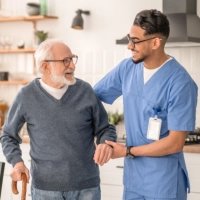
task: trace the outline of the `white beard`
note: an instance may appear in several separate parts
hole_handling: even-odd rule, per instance
[[[63,85],[74,85],[76,83],[76,79],[74,78],[71,80],[66,79],[65,74],[65,73],[70,72],[72,71],[66,70],[65,71],[63,74],[63,75],[58,76],[56,73],[55,67],[53,65],[52,67],[52,71],[51,76],[50,74],[52,81],[53,79],[53,82]]]

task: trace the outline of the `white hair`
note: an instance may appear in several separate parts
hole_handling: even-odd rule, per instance
[[[43,71],[41,69],[41,65],[42,61],[47,60],[53,60],[54,58],[53,52],[51,51],[53,46],[57,44],[63,44],[62,40],[58,38],[53,38],[55,39],[47,39],[39,45],[34,54],[34,56],[37,68],[39,71],[39,72],[43,73]]]

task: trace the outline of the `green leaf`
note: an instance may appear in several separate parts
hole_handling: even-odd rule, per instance
[[[122,114],[117,113],[119,112],[117,110],[115,113],[111,112],[106,113],[108,114],[108,119],[110,124],[117,125],[119,122],[124,120],[124,116],[122,112]]]

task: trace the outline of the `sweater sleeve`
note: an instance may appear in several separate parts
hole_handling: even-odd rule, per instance
[[[19,144],[23,143],[22,142],[22,141],[18,134],[20,130],[25,122],[25,120],[22,113],[23,113],[23,109],[22,102],[20,99],[20,92],[17,96],[8,112],[4,125],[2,128],[2,132],[1,141],[3,152],[5,156],[8,163],[12,164],[13,168],[16,163],[23,161],[21,157],[22,154],[21,151]]]
[[[104,107],[101,102],[95,94],[96,99],[96,103],[93,109],[93,124],[95,137],[97,137],[96,143],[99,144],[105,143],[105,140],[113,141],[115,142],[117,137],[116,135],[116,131],[114,126],[110,124],[109,124],[108,120],[108,116],[106,111],[104,108]]]

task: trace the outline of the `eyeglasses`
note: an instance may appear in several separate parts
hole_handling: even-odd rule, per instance
[[[62,60],[43,60],[46,62],[63,62],[64,66],[67,67],[69,66],[71,61],[72,61],[74,65],[77,63],[78,57],[77,55],[73,55],[72,57],[67,57]]]
[[[134,41],[133,40],[130,36],[131,35],[127,34],[127,38],[129,42],[131,42],[134,48],[135,48],[135,44],[136,44],[147,41],[153,39],[157,38],[155,37],[143,40],[137,41],[136,42]],[[158,39],[163,40],[161,38]]]

